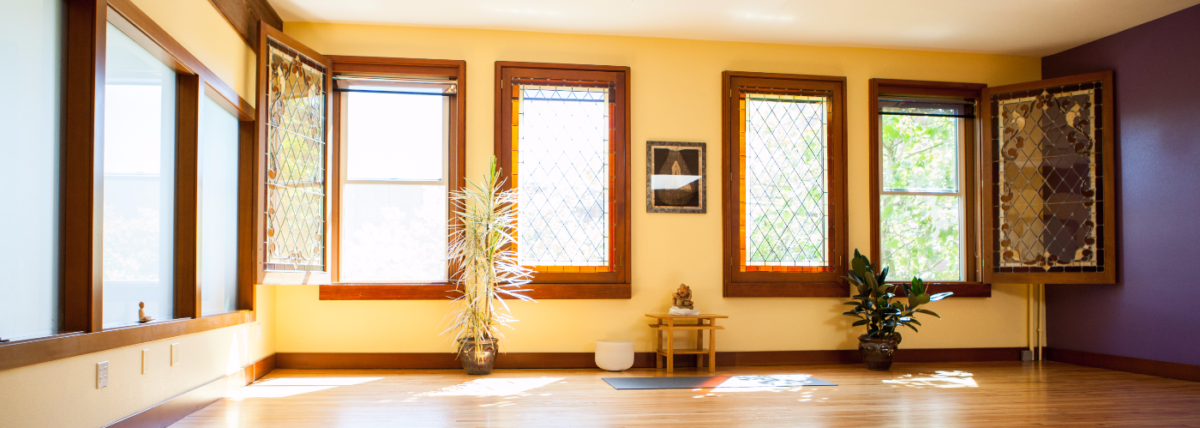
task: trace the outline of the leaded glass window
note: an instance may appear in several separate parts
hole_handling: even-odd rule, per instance
[[[726,92],[723,97],[723,187],[724,297],[848,297],[848,286],[840,279],[846,256],[846,167],[844,78],[725,71],[723,75]]]
[[[823,272],[830,269],[829,239],[830,224],[828,130],[832,104],[828,93],[760,90],[742,91],[740,98],[740,181],[742,193],[738,206],[742,226],[739,230],[739,242],[741,246],[739,267],[741,272]]]
[[[1098,224],[1102,207],[1103,170],[1096,167],[1104,154],[1097,143],[1104,125],[1097,120],[1100,109],[1098,84],[1091,83],[992,97],[994,119],[998,125],[995,165],[998,181],[999,209],[992,213],[1000,240],[995,256],[997,269],[1002,272],[1100,272],[1104,270],[1102,224]]]
[[[614,271],[616,224],[612,219],[615,203],[613,189],[616,177],[613,168],[616,152],[613,116],[615,111],[614,84],[607,82],[517,78],[512,80],[513,113],[511,185],[519,189],[517,251],[520,262],[539,271],[592,273]]]
[[[266,234],[265,240],[266,270],[321,271],[325,269],[326,127],[326,69],[322,64],[270,38],[267,65],[267,105],[259,107],[267,109]]]

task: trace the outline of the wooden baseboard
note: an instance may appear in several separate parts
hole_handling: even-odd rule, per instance
[[[1096,353],[1057,348],[1044,348],[1045,359],[1053,361],[1091,367],[1135,373],[1196,382],[1200,382],[1200,365],[1192,365]]]
[[[452,353],[277,353],[277,367],[284,369],[455,369],[463,367]],[[857,350],[815,350],[811,351],[761,351],[717,352],[717,366],[770,366],[826,364],[856,364],[862,362]],[[901,349],[896,355],[896,362],[968,362],[991,361],[1019,361],[1021,348],[951,348],[947,349]],[[593,353],[504,353],[497,357],[495,369],[549,369],[596,368]],[[654,353],[638,352],[635,356],[634,368],[654,368]],[[675,358],[676,367],[696,367],[695,355],[682,355]]]
[[[222,398],[228,392],[247,385],[261,378],[276,368],[276,355],[271,355],[248,366],[237,372],[198,387],[109,425],[110,428],[125,428],[166,427]]]

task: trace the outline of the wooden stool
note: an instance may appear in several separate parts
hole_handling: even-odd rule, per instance
[[[715,331],[725,329],[715,325],[716,318],[727,318],[729,316],[709,314],[702,314],[694,316],[673,316],[665,314],[646,314],[646,316],[657,319],[657,324],[650,324],[650,327],[655,328],[656,368],[663,368],[662,358],[666,358],[666,368],[668,373],[673,372],[674,354],[692,354],[697,355],[697,368],[703,367],[703,357],[707,354],[710,373],[715,371],[716,367],[715,360],[716,351],[715,346]],[[696,331],[696,348],[686,349],[673,349],[673,334],[675,330]],[[709,331],[708,349],[703,348],[703,333],[705,329]],[[695,321],[695,323],[675,324],[678,320]],[[662,336],[664,331],[666,332],[666,347],[663,346]]]

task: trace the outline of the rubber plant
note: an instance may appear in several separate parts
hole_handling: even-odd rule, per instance
[[[890,367],[894,351],[902,340],[902,334],[896,330],[903,326],[917,332],[921,322],[916,319],[916,314],[920,313],[942,318],[937,313],[919,307],[934,301],[942,300],[954,293],[944,292],[930,295],[924,283],[919,277],[914,277],[909,284],[886,283],[889,268],[885,266],[877,275],[870,260],[856,249],[850,270],[844,278],[856,288],[857,294],[852,297],[857,300],[844,303],[854,308],[842,314],[860,319],[852,324],[853,327],[867,326],[867,333],[859,337],[861,351],[868,368],[875,370],[885,370]],[[897,286],[901,287],[907,296],[907,303],[897,300],[895,290]]]
[[[457,307],[448,315],[450,325],[442,334],[453,334],[460,360],[469,374],[490,374],[502,334],[499,327],[509,327],[516,321],[503,297],[529,301],[533,299],[520,293],[530,291],[521,288],[532,280],[533,271],[518,264],[515,248],[517,190],[504,190],[500,171],[493,157],[489,172],[482,183],[478,183],[468,180],[466,188],[451,193],[451,205],[458,224],[452,224],[451,244],[448,249],[448,261],[454,268],[452,279],[459,294],[451,303]]]

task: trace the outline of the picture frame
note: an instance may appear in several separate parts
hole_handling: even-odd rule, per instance
[[[694,142],[647,141],[647,153],[646,200],[648,213],[672,213],[705,214],[707,209],[707,188],[706,143]]]

